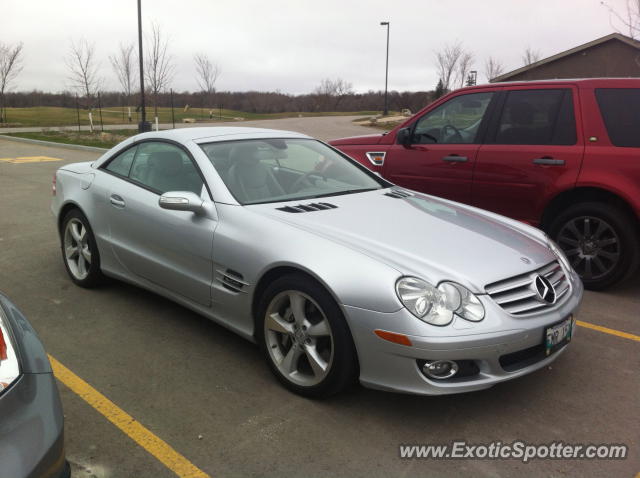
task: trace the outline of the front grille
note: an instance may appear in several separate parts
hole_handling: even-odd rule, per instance
[[[484,289],[490,297],[507,312],[516,316],[520,316],[542,311],[544,308],[551,307],[561,302],[570,288],[569,282],[563,270],[557,260],[539,269],[487,285]],[[554,303],[547,302],[540,298],[533,282],[538,275],[542,276],[549,280],[555,290],[556,298]]]
[[[499,362],[503,369],[508,372],[512,372],[534,364],[543,359],[546,358],[546,349],[543,343],[538,345],[511,353],[503,355],[499,358]]]

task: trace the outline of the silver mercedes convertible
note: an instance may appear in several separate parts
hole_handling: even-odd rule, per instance
[[[258,343],[273,373],[289,389],[305,396],[322,397],[341,391],[357,380],[368,387],[419,394],[449,394],[483,389],[546,366],[565,350],[573,334],[584,287],[561,251],[542,231],[505,217],[446,200],[397,187],[326,144],[299,133],[263,129],[222,127],[218,128],[190,128],[134,135],[94,161],[64,165],[54,175],[52,211],[57,219],[64,263],[72,281],[81,287],[95,287],[107,276],[130,282],[171,299]]]

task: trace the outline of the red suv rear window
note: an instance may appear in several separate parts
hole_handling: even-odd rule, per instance
[[[600,88],[595,90],[596,97],[610,140],[615,146],[626,147],[640,147],[640,88]]]

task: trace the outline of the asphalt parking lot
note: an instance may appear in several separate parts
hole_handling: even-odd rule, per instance
[[[72,285],[61,260],[56,229],[49,209],[52,174],[64,163],[95,159],[98,153],[0,140],[0,287],[32,322],[51,356],[107,398],[175,452],[182,460],[177,463],[165,448],[153,447],[155,455],[143,448],[67,385],[59,383],[65,412],[67,453],[76,477],[269,476],[491,476],[635,476],[640,470],[640,399],[640,341],[640,276],[604,293],[586,293],[579,319],[585,323],[608,328],[610,332],[579,326],[570,349],[548,368],[485,391],[448,397],[419,397],[378,392],[358,387],[348,393],[325,401],[312,401],[290,394],[275,382],[256,347],[195,313],[140,289],[118,282],[90,291]],[[537,444],[553,442],[627,444],[630,455],[624,460],[538,460],[525,464],[515,460],[400,460],[399,444],[444,444],[456,439],[474,443],[525,441]],[[331,118],[290,119],[280,127],[301,130],[326,139],[352,134]],[[634,335],[615,335],[616,330]]]

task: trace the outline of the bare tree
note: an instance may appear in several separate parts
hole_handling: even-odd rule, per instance
[[[324,110],[331,108],[335,111],[344,97],[353,93],[353,88],[352,83],[346,81],[340,78],[333,80],[326,78],[321,81],[319,86],[314,90],[314,94],[319,98],[321,105]]]
[[[23,45],[21,42],[14,45],[6,44],[6,45],[0,42],[0,123],[6,122],[5,99],[5,93],[11,86],[12,82],[22,70],[21,57]]]
[[[527,66],[537,62],[540,58],[540,54],[539,51],[534,50],[530,47],[527,47],[524,52],[522,58],[522,60],[525,66]]]
[[[151,29],[151,36],[147,38],[147,44],[145,56],[145,76],[149,86],[153,99],[155,116],[157,117],[157,104],[158,94],[166,90],[174,74],[174,65],[172,56],[168,52],[169,39],[163,35],[159,25],[152,24]]]
[[[465,86],[466,81],[472,66],[474,62],[474,57],[472,53],[468,51],[463,51],[458,60],[456,68],[456,81],[460,88],[461,87]]]
[[[98,75],[98,65],[95,55],[95,45],[88,43],[85,39],[81,39],[78,43],[72,41],[69,53],[66,59],[66,64],[69,70],[69,79],[73,88],[77,90],[82,96],[86,97],[89,107],[92,107],[92,98],[100,87],[101,81]]]
[[[207,55],[203,53],[199,53],[194,56],[194,60],[196,65],[197,81],[201,90],[206,96],[210,108],[212,106],[211,101],[215,94],[215,83],[220,73],[220,69],[218,65],[212,62]]]
[[[484,67],[484,72],[486,77],[489,82],[495,78],[503,74],[504,72],[504,67],[500,61],[490,56],[485,62]]]
[[[123,93],[127,99],[129,101],[136,86],[135,75],[135,53],[134,44],[130,44],[126,45],[121,43],[118,52],[114,55],[109,56],[110,62],[120,84]]]
[[[601,1],[601,3],[609,12],[611,25],[617,32],[625,34],[634,39],[640,38],[640,0],[625,0],[625,12],[621,13],[617,10],[610,6],[607,2]]]
[[[452,44],[448,44],[443,47],[442,50],[435,52],[436,60],[436,66],[438,70],[439,77],[442,82],[445,92],[450,90],[456,82],[456,73],[459,60],[465,52],[462,46],[459,42]]]

